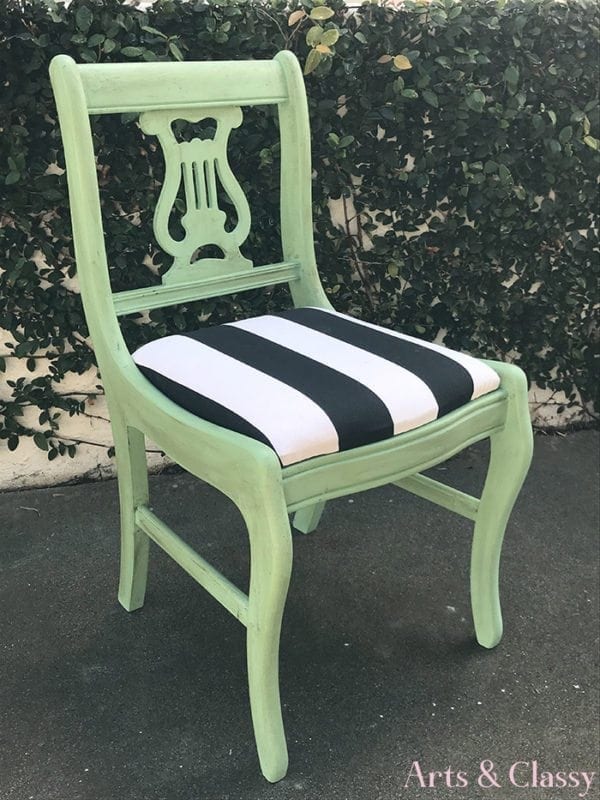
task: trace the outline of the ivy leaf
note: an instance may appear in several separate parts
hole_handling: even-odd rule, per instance
[[[288,26],[292,26],[294,25],[306,16],[306,12],[302,9],[298,9],[291,13],[288,19]]]
[[[338,29],[333,28],[325,31],[321,37],[320,43],[324,45],[331,46],[336,44],[340,37],[340,33]]]
[[[322,34],[325,32],[322,27],[318,25],[314,25],[306,34],[306,41],[309,46],[314,47],[320,42]]]
[[[585,135],[583,141],[587,146],[596,151],[600,150],[600,140],[590,135]]]
[[[506,83],[515,86],[518,84],[519,76],[519,70],[517,66],[511,64],[505,69],[503,77]]]
[[[304,74],[307,75],[314,71],[318,65],[321,61],[323,56],[318,50],[312,49],[309,53],[306,60],[304,70]]]
[[[512,175],[509,169],[504,164],[500,164],[498,168],[498,174],[502,183],[505,184],[511,183],[513,180]]]
[[[86,33],[93,21],[94,15],[90,8],[86,6],[81,6],[76,10],[75,19],[76,25],[79,30]]]
[[[168,38],[166,34],[163,33],[157,29],[151,26],[141,26],[141,30],[152,34],[160,37],[164,39]]]
[[[19,444],[19,440],[18,436],[14,435],[10,435],[8,438],[7,444],[9,452],[10,451],[15,451]]]
[[[377,59],[377,63],[383,64],[388,63],[393,60],[392,56],[388,54],[384,54]]]
[[[440,107],[437,95],[432,91],[427,89],[422,91],[422,96],[425,101],[430,105],[436,108]]]
[[[94,47],[102,43],[105,39],[105,35],[98,33],[92,35],[87,41],[87,46],[90,48]]]
[[[311,19],[318,21],[321,21],[329,19],[334,15],[334,11],[327,7],[323,6],[319,6],[312,9],[310,15]]]
[[[476,112],[481,112],[485,105],[485,96],[481,90],[477,89],[465,97],[465,102],[469,109]]]
[[[564,144],[571,140],[573,132],[572,126],[566,126],[560,130],[558,138],[560,143]]]
[[[127,57],[136,57],[140,56],[143,52],[143,48],[135,46],[128,46],[121,49],[121,54]]]
[[[181,50],[175,42],[170,41],[168,45],[170,51],[173,55],[177,61],[184,61],[184,57]]]
[[[48,440],[44,434],[40,432],[36,432],[33,437],[33,440],[36,446],[43,451],[47,451],[49,447]]]
[[[393,57],[393,63],[394,67],[398,70],[407,70],[412,68],[412,65],[410,61],[405,55],[400,54]]]

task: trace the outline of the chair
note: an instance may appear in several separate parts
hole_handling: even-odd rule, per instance
[[[63,54],[53,59],[50,70],[65,150],[76,260],[84,308],[106,393],[116,450],[121,519],[120,603],[130,612],[143,606],[150,539],[157,543],[246,627],[249,692],[255,737],[262,773],[271,783],[285,776],[289,764],[277,685],[280,629],[292,564],[291,513],[295,529],[305,533],[314,530],[327,500],[391,482],[472,520],[471,599],[477,641],[487,649],[496,646],[503,631],[498,589],[499,558],[506,523],[531,461],[532,443],[525,375],[514,365],[479,360],[338,314],[332,308],[318,278],[313,244],[309,123],[302,75],[294,55],[281,51],[272,61],[79,65]],[[165,180],[155,209],[154,230],[158,243],[174,260],[159,286],[112,293],[109,281],[89,115],[137,112],[142,130],[161,144],[166,164]],[[238,506],[247,526],[250,544],[250,585],[246,596],[163,523],[149,508],[145,437],[151,437],[173,460],[226,495]],[[240,252],[252,224],[247,201],[227,162],[227,137],[242,121],[242,106],[277,104],[281,149],[281,263],[255,266]],[[290,311],[157,340],[130,354],[119,331],[118,316],[279,283],[288,283],[292,301]],[[491,441],[490,462],[481,498],[473,497],[419,473],[486,437]],[[197,123],[209,117],[218,123],[214,138],[178,142],[171,126],[177,118]],[[185,193],[184,236],[178,240],[169,233],[169,216],[181,184]],[[218,203],[217,179],[235,205],[238,223],[229,231]],[[194,257],[208,245],[218,247],[223,257]]]

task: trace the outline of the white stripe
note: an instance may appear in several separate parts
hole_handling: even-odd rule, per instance
[[[436,419],[439,410],[435,397],[425,382],[408,370],[363,349],[284,318],[272,316],[263,316],[232,323],[231,326],[241,328],[317,361],[361,383],[375,393],[387,407],[394,422],[394,435],[406,431]]]
[[[340,449],[337,432],[331,420],[318,404],[294,388],[260,371],[188,337],[173,335],[144,345],[134,353],[133,358],[138,365],[147,367],[176,382],[219,403],[245,419],[265,434],[275,449],[284,465],[319,455],[336,452]]]
[[[369,323],[365,321],[333,310],[320,308],[320,310],[395,337],[406,340],[436,351],[462,365],[470,374],[474,388],[471,400],[498,388],[500,384],[500,378],[494,370],[474,357],[467,354],[458,352],[442,345],[433,343]]]

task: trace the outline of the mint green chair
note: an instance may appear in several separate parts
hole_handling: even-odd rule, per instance
[[[76,260],[83,303],[107,397],[116,449],[121,516],[121,563],[119,601],[128,612],[143,606],[150,539],[157,543],[246,627],[248,678],[253,725],[262,773],[272,783],[286,775],[288,760],[278,685],[278,654],[281,622],[292,566],[291,515],[298,531],[312,532],[327,500],[391,482],[472,520],[471,598],[476,636],[482,647],[493,648],[501,639],[502,623],[498,592],[499,559],[506,523],[531,461],[532,443],[525,375],[515,366],[475,359],[334,313],[319,280],[313,245],[310,136],[305,90],[299,65],[291,53],[282,51],[271,61],[78,65],[64,54],[53,59],[50,69],[65,150]],[[110,287],[89,115],[137,112],[141,129],[160,143],[166,163],[165,180],[155,208],[154,234],[173,263],[158,286],[113,293]],[[172,459],[234,500],[247,525],[250,543],[250,584],[247,596],[174,533],[149,508],[145,437],[150,437]],[[252,223],[248,203],[227,162],[227,134],[242,123],[244,105],[277,105],[281,146],[281,234],[283,262],[255,267],[241,252]],[[130,355],[120,332],[118,316],[280,283],[290,286],[290,311],[157,340]],[[491,441],[491,459],[481,499],[468,495],[419,473],[486,437]],[[195,124],[208,117],[218,122],[214,138],[178,142],[171,124],[178,118]],[[171,235],[168,222],[176,196],[183,188],[186,204],[181,239]],[[237,222],[232,229],[219,205],[219,192],[224,190],[236,208]],[[223,257],[198,257],[208,245]]]

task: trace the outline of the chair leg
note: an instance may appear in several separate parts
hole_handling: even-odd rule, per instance
[[[318,502],[313,505],[299,509],[294,515],[292,524],[295,529],[302,533],[307,534],[312,532],[316,529],[318,525],[325,507],[325,502]]]
[[[113,432],[117,462],[121,525],[121,550],[120,577],[118,597],[120,603],[128,612],[141,608],[144,602],[148,567],[149,539],[135,524],[135,509],[140,505],[148,503],[149,494],[144,435],[139,431],[116,422],[113,417]]]
[[[514,366],[493,364],[502,377],[502,386],[507,389],[509,396],[506,422],[503,429],[490,437],[491,452],[487,475],[477,514],[471,552],[471,603],[477,641],[485,648],[494,648],[502,637],[503,626],[499,594],[499,565],[503,539],[507,522],[530,465],[533,447],[533,436],[529,414],[526,377],[521,370]]]
[[[279,485],[276,491],[266,493],[249,509],[242,509],[250,537],[250,584],[247,635],[247,657],[250,703],[255,737],[262,773],[272,783],[285,777],[288,765],[288,756],[280,704],[279,681],[279,643],[282,618],[292,568],[292,540],[287,510]]]

